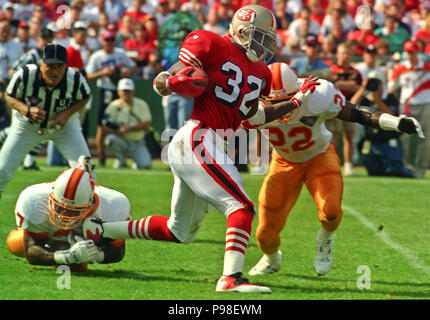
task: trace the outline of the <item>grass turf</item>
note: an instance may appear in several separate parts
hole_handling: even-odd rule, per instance
[[[313,261],[315,250],[315,236],[320,227],[314,202],[305,187],[281,234],[282,239],[283,265],[278,273],[265,277],[261,276],[249,277],[252,282],[269,286],[273,290],[271,295],[226,293],[215,293],[216,281],[222,273],[226,219],[214,209],[206,218],[196,241],[189,245],[140,240],[127,240],[125,257],[120,263],[105,265],[91,265],[86,273],[71,273],[70,289],[58,289],[57,282],[62,274],[58,274],[54,268],[30,265],[25,259],[13,256],[6,248],[5,241],[9,231],[15,228],[14,206],[20,192],[28,185],[53,180],[62,171],[62,167],[45,167],[43,159],[37,159],[42,171],[25,171],[19,169],[5,191],[0,203],[0,299],[37,299],[196,300],[262,300],[379,299],[428,299],[430,295],[430,256],[428,252],[430,217],[428,194],[430,187],[430,179],[422,180],[376,177],[367,177],[362,169],[359,177],[345,177],[343,220],[335,235],[333,268],[328,275],[320,277],[313,271]],[[136,171],[129,169],[112,170],[109,161],[108,167],[97,169],[98,184],[123,192],[131,201],[133,219],[149,215],[169,215],[173,178],[167,166],[158,162],[151,171]],[[255,238],[255,219],[244,268],[245,274],[261,257]],[[245,188],[252,199],[256,202],[263,177],[244,174]],[[363,274],[357,271],[360,266],[366,266],[370,272],[370,289],[360,289],[358,285]]]

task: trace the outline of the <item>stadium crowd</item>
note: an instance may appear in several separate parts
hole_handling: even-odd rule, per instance
[[[8,1],[0,0],[0,82],[4,88],[10,79],[22,55],[34,49],[40,49],[40,35],[50,30],[53,35],[53,42],[68,48],[68,65],[87,74],[88,82],[104,77],[117,78],[114,84],[122,77],[137,79],[153,79],[157,73],[170,67],[177,59],[181,42],[190,31],[201,28],[223,35],[227,33],[232,15],[240,7],[247,4],[260,4],[275,13],[278,29],[278,46],[274,60],[288,63],[302,76],[313,74],[333,82],[347,97],[363,105],[395,114],[411,114],[422,124],[425,136],[430,136],[430,99],[428,74],[430,57],[430,1],[424,0],[248,0],[89,0],[60,1],[56,0],[22,0]],[[409,137],[394,134],[386,135],[353,126],[342,128],[335,122],[327,125],[335,134],[344,129],[343,142],[344,175],[355,175],[353,164],[363,161],[369,174],[423,177],[430,158],[430,139],[418,142],[416,159],[411,159],[409,153]],[[122,48],[126,54],[136,65],[125,74],[94,68],[89,71],[87,66],[96,53],[105,47],[105,41],[114,42],[116,48]],[[185,111],[173,126],[178,126],[189,115],[192,104],[185,102]],[[104,96],[105,107],[116,98],[116,92],[111,88],[110,97]],[[404,71],[417,72],[411,76],[406,77]],[[169,116],[165,126],[171,128]],[[402,165],[409,161],[411,168]],[[100,145],[99,153],[105,149]],[[179,113],[179,107],[174,112]]]

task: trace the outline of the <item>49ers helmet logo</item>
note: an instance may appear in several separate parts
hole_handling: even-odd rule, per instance
[[[255,16],[255,12],[253,10],[249,9],[242,9],[244,10],[240,10],[237,14],[237,18],[240,20],[245,21],[253,21]]]

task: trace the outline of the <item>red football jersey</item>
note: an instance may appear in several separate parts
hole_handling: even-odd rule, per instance
[[[219,129],[237,129],[242,121],[252,109],[257,107],[259,96],[268,96],[270,92],[271,73],[267,65],[260,61],[253,63],[249,61],[244,52],[227,37],[221,37],[214,33],[203,30],[198,30],[189,34],[182,45],[178,59],[185,64],[202,68],[206,73],[209,79],[208,86],[203,94],[195,98],[193,111],[190,118],[201,121],[214,130]]]

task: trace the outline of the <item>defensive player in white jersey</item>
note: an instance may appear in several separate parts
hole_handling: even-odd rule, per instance
[[[71,265],[77,271],[85,271],[88,263],[112,263],[121,261],[125,253],[125,240],[100,239],[100,234],[93,234],[89,232],[83,235],[82,222],[88,218],[97,218],[113,222],[130,220],[130,202],[124,194],[101,186],[95,185],[90,174],[88,157],[80,157],[77,168],[72,168],[65,171],[53,182],[43,183],[30,186],[23,190],[17,201],[15,209],[17,228],[10,233],[7,239],[7,246],[10,252],[17,256],[24,257],[33,265]]]
[[[278,271],[281,265],[280,232],[284,226],[288,215],[297,200],[304,182],[319,209],[318,217],[322,227],[316,237],[317,252],[314,262],[314,269],[320,275],[328,274],[332,264],[333,234],[342,219],[341,203],[343,190],[343,183],[339,158],[335,147],[331,142],[332,134],[326,129],[324,121],[336,117],[345,121],[357,122],[364,125],[385,130],[393,130],[422,135],[420,124],[413,118],[392,116],[386,113],[376,112],[371,114],[361,111],[359,107],[348,102],[341,92],[328,81],[320,79],[320,83],[307,101],[301,107],[289,113],[285,117],[263,125],[246,121],[242,123],[244,127],[266,129],[262,131],[274,147],[270,168],[259,193],[259,220],[256,233],[258,244],[264,255],[249,273],[251,275],[269,274]],[[275,63],[269,66],[272,73],[272,85],[269,100],[272,104],[291,98],[305,79],[298,79],[294,70],[284,63]]]

